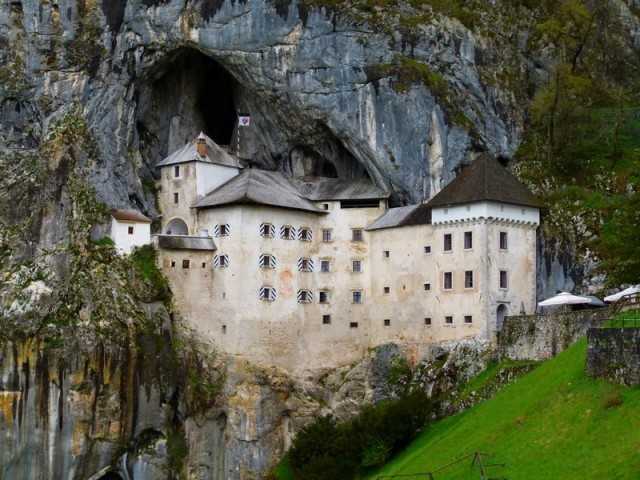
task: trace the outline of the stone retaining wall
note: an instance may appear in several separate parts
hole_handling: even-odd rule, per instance
[[[498,334],[498,350],[500,357],[515,359],[544,360],[552,357],[559,353],[585,334],[590,327],[599,326],[611,316],[611,308],[602,308],[591,310],[585,310],[561,313],[506,317],[504,322],[502,331]]]
[[[589,328],[588,333],[588,345],[586,363],[586,372],[588,376],[603,378],[626,385],[640,385],[640,327],[628,327],[626,328]]]

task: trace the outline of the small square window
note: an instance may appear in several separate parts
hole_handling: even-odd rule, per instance
[[[427,325],[431,325],[432,323],[431,317],[425,317],[424,320],[424,324]]]
[[[329,205],[328,203],[324,203],[323,206],[324,210],[328,210],[327,211],[329,210]]]
[[[301,241],[311,241],[312,239],[312,234],[310,229],[306,228],[302,228],[300,231],[300,237],[299,237]]]
[[[472,322],[472,316],[470,315],[465,315],[464,318],[464,322],[467,324],[471,324]]]
[[[260,227],[260,235],[263,237],[273,237],[273,235],[274,229],[272,224],[268,223],[262,223]]]
[[[446,290],[452,290],[452,272],[444,272],[443,275],[443,289]]]
[[[499,273],[499,288],[503,289],[507,289],[508,287],[508,275],[506,270],[500,270]]]
[[[174,178],[176,178],[180,177],[180,167],[181,166],[177,165],[175,166],[174,167]]]
[[[322,318],[322,323],[326,325],[327,324],[331,324],[331,315],[323,315]]]
[[[352,232],[352,241],[357,242],[361,242],[363,239],[363,233],[362,229],[353,229]]]
[[[445,323],[448,324],[453,324],[453,316],[445,316]]]
[[[174,204],[178,204],[179,202],[179,194],[180,193],[176,192],[174,194]]]
[[[321,260],[321,272],[330,272],[331,268],[330,260]]]
[[[323,229],[322,232],[322,241],[326,243],[332,241],[332,230],[328,229]]]
[[[352,294],[352,303],[362,303],[362,292],[360,291],[353,291]]]
[[[473,271],[465,271],[465,289],[472,289],[474,286],[474,280]]]
[[[358,328],[358,322],[350,322],[350,328]]]
[[[176,265],[176,261],[171,261],[171,266],[173,269]]]
[[[190,260],[186,259],[183,259],[182,263],[182,267],[183,269],[187,269],[190,268]]]
[[[429,283],[424,283],[423,286],[424,291],[430,291],[431,289],[431,284]]]
[[[313,265],[312,260],[304,258],[300,258],[298,262],[298,270],[304,272],[312,272],[313,270]]]
[[[283,226],[281,229],[281,238],[284,239],[288,240],[292,240],[294,236],[293,229],[292,227],[288,226]]]
[[[268,254],[264,254],[259,257],[259,264],[260,268],[275,268],[276,263],[275,261],[275,257],[272,255]]]
[[[206,268],[206,262],[202,262],[201,266],[202,268]]]
[[[390,326],[391,324],[391,320],[389,319],[384,319],[384,326]]]
[[[431,247],[429,244],[428,246],[424,246],[424,254],[431,254]]]
[[[383,290],[384,294],[389,294],[390,292],[390,287],[386,286],[382,288],[384,289]]]
[[[129,226],[128,229],[128,234],[130,235],[134,234],[134,228],[133,226]]]
[[[319,291],[318,298],[319,303],[328,303],[329,301],[329,292],[327,291]]]
[[[390,252],[388,250],[384,250],[383,253],[383,258],[389,258],[390,256]]]
[[[468,250],[473,248],[473,235],[471,231],[466,231],[468,232],[464,232],[464,250]]]
[[[361,273],[362,271],[362,264],[360,260],[354,260],[352,263],[352,271],[355,273]]]
[[[507,232],[500,232],[499,237],[499,248],[502,250],[507,250],[508,248],[508,239]]]
[[[448,251],[452,251],[452,234],[444,234],[443,241],[444,246],[443,250],[446,252]]]
[[[220,255],[218,255],[214,256],[214,268],[225,268],[229,266],[229,260],[228,255],[224,254]]]
[[[219,225],[219,236],[229,236],[229,225],[227,224],[223,224]]]

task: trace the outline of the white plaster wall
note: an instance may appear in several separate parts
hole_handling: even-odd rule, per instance
[[[203,197],[210,192],[239,174],[239,169],[233,167],[214,164],[201,162],[195,162],[196,176],[196,197],[199,199]]]
[[[112,217],[111,237],[115,244],[117,251],[122,254],[129,254],[134,247],[146,245],[151,243],[150,230],[150,223],[119,221]],[[134,228],[134,233],[129,235],[128,230],[130,226]]]
[[[469,219],[477,219],[481,218],[528,223],[538,225],[540,221],[539,213],[539,209],[535,208],[504,203],[492,202],[474,202],[474,203],[455,205],[448,207],[437,207],[432,209],[432,220],[433,224],[461,221],[465,221]]]

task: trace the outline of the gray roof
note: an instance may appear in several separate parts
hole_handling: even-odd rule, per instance
[[[113,218],[119,221],[129,222],[152,223],[151,219],[147,217],[137,210],[130,209],[128,210],[112,210],[111,214]]]
[[[379,217],[366,228],[366,230],[374,230],[397,227],[430,224],[431,222],[431,208],[423,204],[392,208]]]
[[[177,249],[200,250],[209,250],[213,251],[218,249],[211,237],[193,236],[171,235],[158,235],[158,243],[159,247],[167,249]]]
[[[158,164],[158,168],[166,166],[195,161],[220,165],[238,168],[242,168],[238,160],[230,155],[210,138],[201,132],[197,139],[185,145],[181,148],[170,155]],[[202,138],[205,139],[206,147],[206,152],[205,156],[200,156],[197,149],[197,141]]]
[[[482,201],[493,201],[526,206],[541,207],[541,202],[513,175],[509,172],[496,160],[488,154],[483,154],[470,165],[465,168],[457,177],[446,186],[426,204],[430,207],[435,207]]]
[[[312,201],[333,200],[355,200],[384,199],[390,196],[389,192],[374,185],[372,181],[368,179],[341,179],[318,177],[302,177],[295,179],[295,184],[302,196]]]
[[[318,207],[309,201],[300,194],[291,181],[280,172],[268,171],[251,168],[244,171],[208,194],[202,199],[194,204],[192,208],[213,208],[225,205],[240,204],[250,204],[263,205],[327,214],[325,210]]]

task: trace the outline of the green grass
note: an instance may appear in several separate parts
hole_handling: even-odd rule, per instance
[[[508,386],[487,402],[439,422],[419,437],[401,454],[379,471],[377,475],[407,474],[431,471],[473,451],[497,454],[489,463],[505,463],[506,467],[491,467],[488,472],[491,477],[505,477],[511,479],[581,479],[590,478],[623,479],[638,478],[640,470],[640,445],[638,434],[640,430],[640,387],[629,388],[588,377],[584,373],[586,343],[583,339],[555,358],[545,363],[529,374]],[[439,480],[478,478],[478,469],[471,470],[469,460],[435,476]]]
[[[640,309],[634,309],[630,310],[624,311],[615,315],[615,317],[604,324],[604,328],[612,328],[635,327],[640,327]]]

